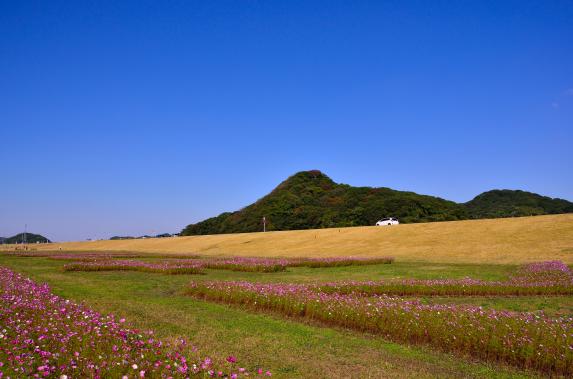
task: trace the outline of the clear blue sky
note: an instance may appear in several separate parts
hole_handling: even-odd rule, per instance
[[[466,202],[482,191],[497,188],[522,189],[573,200],[573,2],[569,1],[280,1],[23,1],[0,2],[0,236],[10,236],[27,228],[59,241],[178,231],[189,223],[245,206],[263,195],[288,176],[300,170],[320,169],[337,181],[353,185],[384,186]]]

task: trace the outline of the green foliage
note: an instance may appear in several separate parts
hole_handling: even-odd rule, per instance
[[[562,199],[555,199],[524,191],[516,190],[492,190],[481,194],[465,204],[467,208],[471,218],[488,218],[511,217],[567,213],[573,212],[573,203]]]
[[[287,230],[349,226],[372,225],[381,218],[387,216],[397,217],[403,222],[413,222],[455,220],[467,218],[466,210],[458,204],[435,197],[419,195],[411,192],[394,191],[388,188],[353,187],[333,182],[330,178],[319,171],[306,171],[298,173],[284,181],[268,195],[249,206],[233,213],[226,213],[189,226],[183,230],[182,235],[212,234],[261,231],[263,215],[267,221],[267,230]]]
[[[41,235],[30,233],[25,233],[25,239],[27,243],[50,243],[51,241],[47,238]],[[0,243],[7,244],[18,244],[23,243],[24,239],[24,233],[20,233],[16,235],[8,238],[0,238]]]
[[[373,225],[382,217],[396,217],[403,223],[462,220],[472,218],[505,217],[573,212],[573,203],[558,199],[553,199],[521,191],[491,191],[483,194],[468,203],[460,204],[440,198],[386,188],[356,187],[336,183],[319,170],[299,172],[287,179],[266,196],[252,204],[236,212],[226,212],[198,223],[189,225],[182,231],[180,235],[197,235],[262,231],[262,217],[266,218],[268,231]],[[490,194],[499,192],[503,193],[493,198]],[[502,197],[503,201],[495,200]]]

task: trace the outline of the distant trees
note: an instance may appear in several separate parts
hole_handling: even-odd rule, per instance
[[[573,212],[573,203],[559,199],[554,199],[523,191],[497,190],[486,192],[467,203],[461,204],[436,197],[417,194],[413,192],[396,191],[388,188],[355,187],[336,183],[318,170],[298,172],[278,185],[271,193],[239,211],[222,213],[218,216],[187,226],[180,235],[193,235],[250,232],[262,231],[262,216],[266,217],[268,231],[370,225],[374,225],[377,220],[384,217],[397,217],[403,223],[462,220],[472,218],[505,217]]]
[[[492,190],[476,196],[473,200],[465,204],[469,212],[471,218],[488,218],[511,217],[528,216],[535,215],[568,213],[573,212],[573,203],[562,199],[555,199],[529,192],[518,190]]]
[[[20,233],[14,236],[6,238],[0,238],[0,243],[7,244],[19,244],[24,242],[29,243],[52,243],[49,239],[41,235],[32,233]]]
[[[121,240],[138,239],[157,238],[165,238],[175,236],[179,234],[162,233],[154,236],[146,235],[141,236],[137,237],[129,236],[114,236],[109,239],[111,240]]]

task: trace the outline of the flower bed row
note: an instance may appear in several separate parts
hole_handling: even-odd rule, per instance
[[[200,358],[196,349],[189,347],[183,339],[168,344],[156,338],[151,331],[145,332],[126,327],[124,319],[117,319],[112,315],[104,316],[86,307],[52,294],[48,286],[38,284],[4,267],[0,267],[0,377],[27,378],[53,377],[62,379],[73,378],[164,378],[215,377],[236,378],[248,375],[247,369],[236,366],[234,357],[229,357],[218,366],[209,358]],[[263,374],[262,369],[254,369],[255,373]]]
[[[202,260],[206,268],[221,269],[225,269],[235,271],[257,271],[274,272],[283,271],[288,267],[308,267],[313,268],[336,267],[356,265],[366,265],[389,264],[393,262],[395,258],[389,257],[368,258],[358,257],[342,257],[320,258],[266,258],[244,257],[236,257],[232,258],[215,258]]]
[[[135,271],[155,273],[160,273],[176,275],[181,274],[204,274],[204,266],[200,263],[193,260],[172,260],[156,262],[152,262],[132,260],[95,260],[93,261],[82,261],[74,263],[70,263],[63,266],[63,271]]]
[[[374,295],[412,296],[526,296],[549,295],[573,295],[573,273],[569,267],[560,261],[551,261],[528,264],[519,268],[515,274],[505,281],[487,281],[467,278],[459,279],[417,280],[413,279],[401,280],[369,281],[360,282],[354,281],[345,281],[321,284],[317,284],[315,290],[327,293]]]
[[[276,272],[285,271],[288,265],[287,260],[269,258],[232,257],[234,258],[211,258],[201,259],[198,261],[204,268],[236,271],[249,272]]]
[[[217,269],[237,271],[258,272],[276,272],[285,270],[286,266],[275,261],[268,261],[262,260],[250,261],[246,259],[212,260],[173,260],[151,261],[123,260],[97,260],[87,260],[67,264],[63,266],[64,271],[135,271],[170,274],[204,274],[206,269]]]
[[[394,262],[392,258],[315,258],[294,258],[288,259],[266,258],[237,257],[229,258],[204,258],[179,260],[173,259],[154,261],[122,260],[105,258],[101,259],[83,256],[79,257],[78,261],[64,265],[64,271],[133,271],[156,272],[171,274],[198,274],[203,273],[203,269],[215,269],[250,272],[276,272],[285,271],[287,267],[329,267],[372,264],[386,264]]]
[[[524,368],[537,370],[551,374],[573,375],[573,318],[551,319],[534,314],[487,310],[477,307],[453,305],[428,305],[395,297],[377,296],[369,297],[320,292],[305,285],[271,284],[256,284],[248,282],[203,282],[191,284],[187,290],[188,294],[200,299],[244,306],[258,310],[273,311],[288,316],[314,320],[330,325],[377,333],[395,341],[417,344],[425,344],[449,352],[466,354],[488,361],[502,362]]]
[[[139,254],[133,253],[103,253],[105,254],[97,253],[84,253],[80,254],[61,254],[51,255],[53,254],[46,255],[47,258],[55,260],[73,261],[80,262],[100,261],[104,260],[121,259],[133,259],[142,258],[143,256]]]
[[[329,258],[293,258],[286,260],[288,261],[287,266],[292,267],[303,267],[318,268],[331,267],[354,266],[368,265],[385,264],[390,264],[394,262],[394,257],[376,257],[372,258],[368,257],[331,257]]]
[[[105,252],[101,253],[95,252],[68,252],[32,251],[0,251],[0,255],[15,257],[41,257],[58,260],[83,261],[89,261],[111,259],[122,259],[151,258],[174,259],[196,259],[201,257],[195,254],[167,254],[147,253],[121,252]]]
[[[229,267],[230,270],[235,267],[248,265],[253,266],[269,265],[291,267],[309,267],[313,268],[361,265],[391,264],[395,259],[391,257],[337,257],[315,258],[267,258],[245,257],[228,257],[224,258],[214,257],[207,257],[194,254],[164,254],[142,253],[118,252],[107,252],[103,253],[91,252],[82,253],[66,252],[38,252],[2,251],[0,255],[19,257],[45,257],[58,260],[84,261],[89,262],[89,261],[117,259],[157,258],[169,260],[174,259],[184,260],[189,259],[203,259],[206,263]],[[240,271],[250,270],[248,268]]]

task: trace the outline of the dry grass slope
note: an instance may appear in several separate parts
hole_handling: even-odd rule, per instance
[[[405,224],[394,227],[366,227],[217,235],[138,240],[75,242],[46,245],[33,245],[39,250],[51,250],[61,248],[65,251],[126,251],[173,254],[196,253],[207,255],[270,256],[392,256],[402,261],[423,261],[443,263],[518,263],[558,259],[573,265],[573,214],[504,219],[463,221],[415,224]]]

